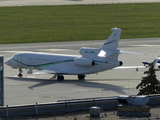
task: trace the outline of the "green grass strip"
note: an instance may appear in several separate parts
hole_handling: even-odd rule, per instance
[[[121,38],[145,38],[160,37],[160,3],[137,3],[135,4],[114,4],[92,5],[73,5],[51,6],[34,6],[12,7],[0,7],[0,44],[23,43],[48,42],[72,41],[89,40],[101,40],[105,39],[110,35],[111,31],[110,29],[114,27],[122,28],[122,33]]]

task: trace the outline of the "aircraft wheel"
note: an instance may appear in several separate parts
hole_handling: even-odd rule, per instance
[[[64,80],[64,76],[60,75],[62,76],[58,76],[57,79],[59,81],[60,81]]]
[[[21,77],[23,77],[22,72],[23,72],[22,68],[19,68],[19,74],[16,76]]]
[[[84,80],[85,79],[85,75],[78,75],[78,79],[80,80]]]
[[[20,73],[19,72],[18,77],[22,77],[24,76]]]

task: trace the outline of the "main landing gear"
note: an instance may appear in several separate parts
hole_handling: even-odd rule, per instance
[[[52,80],[56,78],[57,78],[58,81],[60,81],[64,80],[64,76],[61,74],[56,74],[51,78],[49,79]]]
[[[64,80],[64,76],[62,75],[58,75],[57,78],[58,81],[60,81]]]
[[[58,81],[60,81],[64,80],[64,76],[62,75],[58,75],[57,78]],[[84,80],[85,79],[85,75],[78,75],[78,79],[80,80]]]
[[[57,78],[58,81],[63,81],[64,80],[64,76],[61,74],[56,74],[51,78],[49,79],[52,80],[56,78]],[[78,75],[78,79],[80,80],[84,80],[86,76],[82,74],[80,75]]]
[[[80,80],[84,80],[85,79],[85,75],[78,75],[78,79]]]

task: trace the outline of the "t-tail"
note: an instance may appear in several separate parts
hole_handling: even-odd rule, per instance
[[[120,53],[118,49],[117,49],[121,33],[122,30],[119,28],[113,28],[110,30],[114,31],[112,33],[106,41],[102,46],[100,49],[101,50],[98,56],[102,57],[106,57],[117,60]]]
[[[79,52],[81,52],[79,53],[83,56],[81,57],[88,58],[104,57],[105,57],[113,59],[117,59],[116,60],[118,59],[119,51],[118,49],[117,49],[121,33],[122,30],[119,28],[112,28],[111,30],[113,31],[109,37],[102,46],[103,47],[97,48],[88,48],[82,47]]]

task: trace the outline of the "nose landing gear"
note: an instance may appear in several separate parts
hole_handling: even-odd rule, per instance
[[[22,68],[19,68],[19,74],[16,76],[21,77],[23,77],[22,72],[23,74],[23,72]]]

